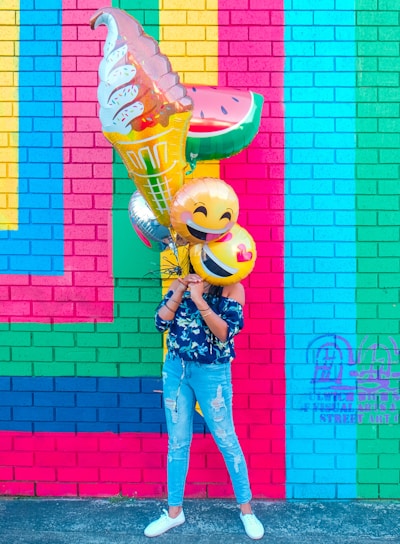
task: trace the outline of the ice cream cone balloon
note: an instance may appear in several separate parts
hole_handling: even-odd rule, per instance
[[[178,75],[172,71],[168,58],[160,52],[157,41],[144,33],[140,24],[124,11],[114,8],[102,8],[93,15],[90,21],[92,29],[104,24],[108,30],[106,42],[104,46],[104,57],[99,66],[100,83],[98,90],[98,98],[100,106],[99,115],[104,135],[112,144],[121,157],[130,176],[161,224],[169,226],[169,209],[171,200],[176,191],[183,185],[186,166],[185,151],[187,133],[193,107],[192,100],[187,95],[186,88],[180,84]]]
[[[133,131],[126,135],[113,132],[105,134],[120,155],[128,171],[129,176],[133,179],[137,188],[143,196],[158,220],[162,225],[169,226],[170,222],[169,212],[172,200],[175,194],[183,185],[186,163],[184,159],[185,147],[184,140],[190,115],[189,111],[171,115],[167,128],[160,125],[148,127],[139,132]]]

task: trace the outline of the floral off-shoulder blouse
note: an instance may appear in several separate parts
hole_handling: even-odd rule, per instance
[[[229,363],[235,358],[234,343],[234,337],[243,327],[243,308],[237,301],[223,296],[212,296],[206,293],[202,296],[213,311],[217,313],[228,325],[228,336],[225,343],[218,339],[209,329],[191,298],[189,292],[185,292],[173,320],[162,320],[158,314],[159,309],[168,302],[174,292],[170,290],[158,306],[155,317],[155,324],[158,331],[163,332],[168,331],[167,342],[167,347],[170,354],[180,357],[187,361],[192,361],[204,364],[220,364]]]

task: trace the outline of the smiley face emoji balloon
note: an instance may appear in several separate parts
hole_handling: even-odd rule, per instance
[[[257,255],[256,248],[254,240],[248,231],[236,223],[226,235],[215,241],[205,244],[197,244],[190,247],[190,260],[195,271],[201,277],[210,284],[223,286],[235,283],[243,279],[248,276],[254,267]]]
[[[170,210],[170,218],[172,226],[177,233],[190,244],[207,243],[215,240],[221,237],[230,230],[237,220],[239,211],[239,203],[237,195],[231,186],[219,178],[196,178],[185,183],[174,196]]]

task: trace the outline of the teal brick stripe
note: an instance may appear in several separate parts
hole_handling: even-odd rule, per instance
[[[286,354],[287,398],[286,412],[287,434],[287,499],[331,498],[353,498],[356,494],[356,428],[355,379],[350,374],[356,337],[355,273],[356,269],[355,236],[355,142],[355,24],[354,2],[349,1],[344,10],[330,1],[310,0],[305,3],[286,1],[285,6],[285,42],[286,60],[285,83],[285,167],[286,193],[285,260]]]

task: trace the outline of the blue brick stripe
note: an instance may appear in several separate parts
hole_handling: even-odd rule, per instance
[[[61,46],[62,42],[61,21],[62,0],[52,0],[33,5],[32,0],[21,0],[20,22],[19,93],[19,180],[18,188],[19,198],[18,231],[0,231],[0,273],[7,274],[59,275],[63,273],[64,264],[63,205],[63,161],[62,144],[63,138],[61,74]],[[43,58],[52,60],[48,63],[44,63]]]
[[[159,433],[166,432],[166,427],[161,393],[163,380],[149,377],[136,378],[74,377],[0,377],[0,431],[59,432],[144,432]],[[194,432],[201,433],[208,432],[202,417],[196,413],[194,423]]]
[[[287,409],[287,499],[328,498],[356,497],[355,453],[356,447],[355,381],[350,375],[356,341],[355,273],[356,269],[355,234],[355,27],[354,1],[350,0],[343,12],[330,0],[285,0],[285,35],[286,69],[285,79],[286,185],[285,274]],[[344,456],[347,460],[346,468],[340,467],[334,461]]]

